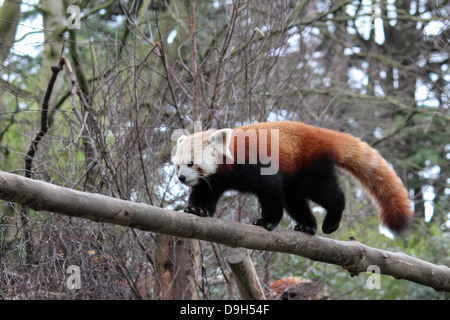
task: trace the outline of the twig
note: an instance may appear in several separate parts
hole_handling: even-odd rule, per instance
[[[233,33],[236,20],[238,15],[239,9],[239,0],[235,0],[233,3],[233,8],[232,13],[225,37],[224,43],[221,51],[219,56],[219,60],[217,68],[216,77],[210,104],[211,109],[209,115],[206,125],[207,128],[211,123],[213,115],[215,115],[216,111],[216,104],[218,91],[223,63],[231,41]]]
[[[198,99],[198,95],[197,80],[198,76],[197,53],[197,40],[196,30],[195,7],[195,0],[190,0],[191,23],[191,34],[192,56],[192,71],[193,87],[192,92],[193,90],[192,96],[193,94],[192,103],[192,109],[193,117],[194,121],[198,120],[197,109]]]
[[[94,154],[94,161],[99,164],[101,164],[100,157],[96,146],[92,138],[88,127],[85,120],[81,114],[77,107],[76,98],[77,95],[85,106],[87,110],[90,110],[90,105],[86,101],[83,94],[82,94],[80,89],[75,75],[72,68],[69,60],[65,56],[64,59],[72,86],[72,92],[71,90],[72,100],[72,108],[78,120],[88,133],[88,137],[84,139],[90,146]]]
[[[55,83],[59,72],[63,69],[65,61],[64,62],[63,54],[65,47],[66,40],[64,38],[63,42],[60,59],[58,65],[50,67],[52,68],[52,74],[48,83],[46,91],[43,99],[41,113],[41,121],[40,128],[36,135],[32,141],[28,149],[27,153],[25,157],[25,177],[32,177],[32,163],[39,144],[39,143],[47,132],[48,130],[48,120],[49,102],[53,89]]]
[[[165,74],[165,76],[169,89],[173,102],[172,104],[175,108],[180,124],[182,128],[185,128],[183,117],[181,116],[179,108],[173,87],[170,79],[170,75],[168,69],[167,61],[164,49],[164,46],[162,41],[160,41],[156,43],[156,44],[159,49],[159,56],[162,62],[164,68]],[[157,9],[155,12],[155,17],[157,30],[159,38],[160,39],[162,39],[162,36],[159,23],[159,19]]]

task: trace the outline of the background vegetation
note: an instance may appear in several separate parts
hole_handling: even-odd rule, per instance
[[[39,1],[3,0],[0,14],[0,169],[44,180],[59,185],[176,210],[183,209],[188,189],[177,183],[170,162],[176,128],[193,132],[193,121],[201,121],[203,129],[231,127],[261,121],[294,120],[350,133],[373,145],[391,163],[407,187],[414,203],[415,217],[412,231],[403,237],[394,238],[379,227],[376,209],[353,181],[342,175],[341,184],[346,194],[347,206],[340,229],[329,237],[346,240],[351,236],[370,246],[397,252],[401,251],[436,264],[449,264],[449,105],[450,7],[447,1],[406,0],[328,1],[315,0],[289,1],[104,0],[90,1],[43,0]],[[2,202],[0,208],[0,298],[43,299],[141,299],[158,298],[239,299],[238,293],[223,255],[224,248],[210,243],[181,239],[41,212]],[[412,283],[382,276],[381,289],[369,290],[366,285],[367,275],[352,278],[341,268],[283,254],[254,251],[251,255],[264,287],[281,277],[298,276],[325,283],[331,299],[448,299],[449,295]],[[41,104],[53,66],[57,66],[64,36],[68,40],[64,52],[71,62],[83,99],[71,94],[73,87],[66,68],[59,74],[50,100],[46,122],[49,127],[37,146],[31,143],[42,127],[41,120],[48,110]],[[256,198],[229,192],[221,201],[217,216],[249,223],[259,214]],[[83,288],[73,291],[66,287],[68,265],[80,266]],[[65,10],[73,4],[80,8],[80,29],[69,28],[71,14]],[[187,292],[185,282],[190,277],[196,292]],[[284,218],[281,228],[293,228],[291,220]],[[323,211],[316,207],[319,220],[323,219]]]

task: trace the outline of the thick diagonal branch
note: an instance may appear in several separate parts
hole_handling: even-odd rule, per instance
[[[26,205],[36,210],[43,210],[86,219],[98,222],[105,222],[165,234],[214,242],[229,246],[294,254],[314,260],[338,265],[348,270],[353,275],[366,271],[369,266],[377,266],[382,274],[389,275],[399,279],[405,279],[431,287],[439,291],[450,291],[450,267],[437,265],[400,253],[395,253],[366,246],[356,241],[339,241],[288,230],[276,229],[270,232],[260,227],[213,218],[202,218],[191,214],[167,210],[144,204],[131,202],[96,194],[82,192],[0,171],[0,199]]]

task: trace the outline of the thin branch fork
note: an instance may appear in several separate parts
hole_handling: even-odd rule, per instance
[[[450,268],[443,265],[437,265],[400,253],[395,253],[366,246],[354,240],[340,241],[289,230],[276,229],[270,232],[260,227],[213,218],[204,218],[182,212],[176,212],[140,203],[135,203],[98,194],[82,192],[0,171],[0,199],[26,205],[35,210],[44,210],[65,215],[130,227],[142,230],[182,237],[209,241],[233,247],[242,247],[250,249],[289,253],[314,260],[338,265],[349,271],[353,275],[366,271],[371,266],[377,266],[382,274],[389,275],[399,279],[404,279],[431,287],[438,291],[450,291]]]
[[[52,74],[49,80],[42,104],[41,119],[40,128],[36,135],[31,142],[25,157],[25,177],[32,177],[32,163],[39,143],[48,131],[48,119],[49,103],[55,82],[60,71],[62,71],[65,63],[64,56],[63,52],[64,52],[66,40],[64,38],[61,53],[58,65],[51,67]]]
[[[64,37],[59,60],[57,65],[51,67],[52,73],[42,102],[41,121],[40,128],[36,135],[31,142],[25,157],[25,177],[30,178],[32,177],[32,165],[36,151],[40,142],[47,132],[49,128],[48,122],[49,104],[50,98],[52,94],[55,83],[59,73],[66,66],[72,85],[72,108],[77,118],[81,125],[81,133],[84,129],[88,131],[86,121],[76,107],[76,101],[73,97],[77,94],[87,110],[92,111],[92,107],[87,102],[78,85],[76,77],[72,69],[70,62],[65,55],[64,52],[66,44],[66,40]],[[89,133],[89,138],[87,139],[90,146],[93,150],[96,162],[100,164],[100,157],[98,151],[92,138],[90,132]]]
[[[63,57],[64,63],[66,65],[68,74],[72,85],[71,95],[72,97],[72,108],[81,126],[80,137],[83,130],[85,130],[88,132],[88,136],[83,139],[88,143],[92,150],[94,155],[94,159],[95,163],[101,164],[99,152],[92,137],[87,121],[88,112],[92,112],[92,107],[88,103],[79,87],[77,79],[69,60],[65,57]],[[76,98],[77,94],[87,111],[84,118],[77,108],[76,103]],[[95,165],[93,163],[91,166]]]

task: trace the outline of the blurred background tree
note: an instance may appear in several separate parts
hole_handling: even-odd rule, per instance
[[[68,187],[176,210],[183,209],[188,190],[176,181],[169,161],[177,128],[192,132],[194,121],[201,121],[203,129],[230,127],[261,121],[292,120],[351,133],[372,145],[392,164],[410,192],[416,215],[411,233],[397,239],[379,227],[376,209],[358,187],[343,175],[341,181],[348,202],[341,228],[329,237],[345,240],[351,235],[364,244],[392,251],[402,251],[437,264],[449,264],[449,124],[449,97],[450,7],[447,1],[374,1],[246,1],[146,0],[62,1],[56,0],[0,1],[0,170],[24,174],[26,153],[40,125],[43,97],[51,71],[50,67],[57,64],[64,37],[68,38],[65,53],[70,59],[85,101],[71,96],[72,86],[66,71],[61,72],[53,92],[48,119],[49,128],[33,157],[32,177]],[[172,298],[225,299],[239,297],[223,255],[223,248],[213,244],[164,236],[35,211],[23,216],[17,206],[2,202],[0,208],[0,298],[47,299],[97,298],[168,299]],[[340,268],[280,253],[252,252],[251,256],[265,288],[272,282],[283,277],[296,276],[325,283],[331,299],[448,299],[449,295],[415,284],[383,276],[380,290],[368,290],[364,274],[354,279]],[[254,197],[229,192],[220,203],[217,216],[249,223],[258,215],[258,204]],[[82,290],[71,290],[66,287],[68,265],[79,265],[82,275]],[[80,7],[80,29],[68,28],[69,4]],[[281,228],[293,228],[290,219],[285,217]],[[320,220],[324,216],[321,207],[314,207]]]

